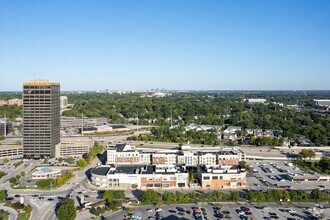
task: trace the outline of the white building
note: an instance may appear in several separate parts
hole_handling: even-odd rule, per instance
[[[63,108],[67,107],[68,105],[68,100],[67,96],[60,96],[60,107]]]
[[[217,155],[213,153],[207,153],[203,154],[203,153],[199,155],[199,165],[214,166],[217,164]]]
[[[152,164],[154,165],[158,165],[165,164],[163,165],[176,164],[177,162],[177,155],[173,153],[153,153],[152,156]]]
[[[78,139],[66,138],[64,139],[62,138],[60,143],[55,146],[55,157],[58,158],[68,158],[66,157],[81,158],[84,154],[88,154],[90,150],[94,145],[94,141],[91,139]]]
[[[189,187],[188,184],[188,173],[181,167],[166,165],[161,165],[157,166],[153,165],[118,165],[115,167],[97,167],[91,170],[91,176],[92,184],[104,188],[128,188],[151,189],[166,189],[185,188]]]
[[[264,103],[268,100],[262,98],[258,98],[258,99],[253,98],[251,99],[245,99],[241,100],[244,102],[251,103]]]
[[[112,149],[107,149],[107,164],[140,164],[140,155],[139,151],[136,150],[134,146],[123,144],[118,144]],[[144,161],[147,160],[146,155],[144,155],[143,158]]]
[[[140,164],[151,164],[151,153],[145,153],[139,152],[140,160]]]
[[[178,155],[177,158],[177,163],[179,164],[183,164],[187,166],[197,166],[198,164],[198,155],[194,154],[196,153],[190,152],[185,151],[180,153],[182,154],[180,155]]]
[[[40,167],[35,169],[38,169],[31,174],[31,179],[41,179],[56,178],[60,177],[62,175],[62,171],[61,169],[57,169],[45,167]]]
[[[314,105],[318,107],[330,107],[330,100],[324,99],[314,99]]]
[[[201,184],[202,188],[245,188],[246,186],[246,173],[244,169],[241,169],[236,166],[227,166],[229,167],[220,166],[208,167],[202,166],[201,169],[200,180],[201,178]]]

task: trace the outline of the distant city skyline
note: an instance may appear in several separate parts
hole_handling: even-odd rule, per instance
[[[215,0],[203,1],[186,0],[180,1],[169,0],[163,1],[136,1],[132,0],[118,1],[1,1],[0,3],[0,91],[22,91],[22,82],[38,79],[45,79],[61,83],[61,91],[130,90],[145,90],[166,88],[170,90],[330,90],[330,1],[323,0],[313,1],[301,0],[283,1],[219,1]]]

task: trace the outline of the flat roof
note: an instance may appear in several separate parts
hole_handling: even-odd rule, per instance
[[[126,128],[126,126],[122,125],[112,125],[110,126],[114,129]]]
[[[106,176],[106,175],[110,169],[110,167],[96,167],[91,170],[91,171],[93,174]]]
[[[117,165],[114,170],[111,171],[112,174],[152,174],[155,170],[155,166],[153,165]]]
[[[60,83],[55,82],[51,82],[47,80],[36,80],[34,81],[29,81],[24,83],[24,86],[49,86],[56,85],[60,85]]]
[[[238,165],[234,165],[229,168],[222,168],[219,166],[212,166],[208,167],[209,169],[216,170],[225,170],[223,171],[230,170],[235,170],[239,171],[236,173],[241,173],[240,166]],[[201,173],[214,173],[212,172],[207,172],[207,167],[202,165],[203,166],[200,166]],[[229,172],[230,173],[226,173],[227,172],[223,173],[219,173],[222,174],[233,174]],[[215,172],[214,174],[216,174]]]
[[[123,150],[126,145],[127,144],[117,144],[116,143],[115,148],[117,151],[118,152],[122,152]]]

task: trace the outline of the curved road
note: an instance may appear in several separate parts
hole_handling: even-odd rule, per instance
[[[18,212],[14,209],[13,208],[1,205],[0,206],[0,210],[3,210],[8,212],[9,214],[9,218],[10,220],[14,220],[18,219]]]

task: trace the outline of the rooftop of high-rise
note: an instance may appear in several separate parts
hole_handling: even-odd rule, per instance
[[[45,86],[60,85],[60,83],[56,82],[51,82],[47,80],[34,80],[30,81],[26,82],[25,81],[24,86]]]

